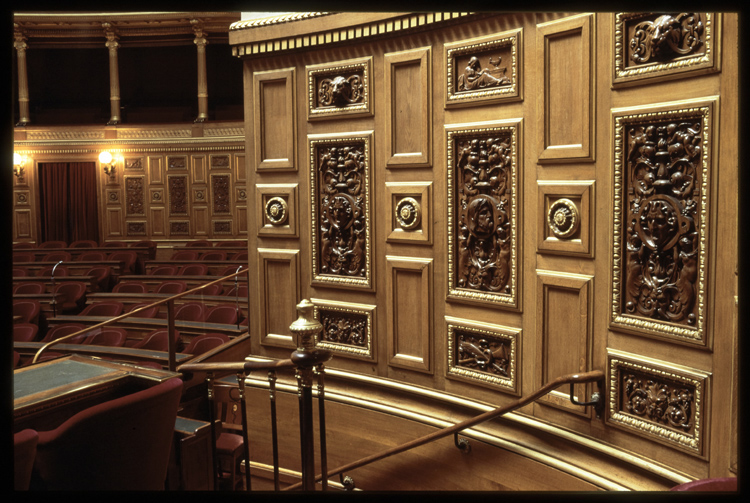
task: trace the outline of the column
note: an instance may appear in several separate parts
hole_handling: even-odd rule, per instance
[[[203,23],[197,19],[192,19],[191,22],[195,36],[194,42],[197,46],[198,68],[198,107],[199,111],[198,116],[194,122],[205,122],[208,118],[208,102],[206,66],[206,46],[208,43],[206,36],[203,30]]]
[[[27,44],[25,35],[18,29],[18,25],[15,25],[14,34],[14,46],[17,52],[18,93],[19,107],[19,121],[16,126],[24,126],[30,123],[28,83],[27,76],[26,54]]]
[[[107,124],[114,125],[121,123],[120,112],[120,93],[119,82],[118,55],[117,51],[119,47],[117,34],[110,23],[104,22],[102,25],[105,31],[105,35],[107,39],[106,46],[109,51],[110,94],[111,117]]]

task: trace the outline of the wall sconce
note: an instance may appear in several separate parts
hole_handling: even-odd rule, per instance
[[[22,178],[24,175],[24,168],[27,158],[27,157],[14,152],[13,171],[14,175],[18,178]]]
[[[110,179],[114,179],[115,175],[115,168],[116,160],[109,151],[102,151],[99,156],[99,161],[103,166],[104,173],[108,175]]]

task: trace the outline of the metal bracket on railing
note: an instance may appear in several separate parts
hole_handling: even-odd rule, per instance
[[[351,491],[355,489],[355,482],[353,478],[349,476],[344,476],[344,474],[340,472],[339,477],[340,481],[345,491]]]
[[[458,433],[454,433],[454,443],[457,448],[462,451],[463,454],[469,454],[471,451],[471,447],[469,439],[463,437],[459,439]]]
[[[604,404],[604,400],[599,392],[594,392],[591,397],[591,401],[585,402],[580,402],[575,399],[574,390],[574,383],[570,383],[570,400],[574,405],[585,406],[593,406],[596,413],[596,418],[600,419]]]

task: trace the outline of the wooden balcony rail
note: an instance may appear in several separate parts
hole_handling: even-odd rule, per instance
[[[49,348],[86,333],[92,332],[93,330],[113,324],[132,316],[137,316],[139,312],[160,305],[166,304],[169,336],[169,371],[176,371],[176,362],[175,355],[176,351],[174,310],[175,300],[185,296],[194,295],[204,288],[214,284],[229,280],[233,278],[237,281],[239,273],[244,273],[248,275],[249,268],[238,266],[237,270],[231,275],[224,276],[189,290],[149,304],[79,331],[72,333],[49,342],[41,347],[36,353],[33,358],[31,364],[36,364],[43,352]],[[249,296],[247,309],[249,314]],[[237,309],[239,310],[238,300],[237,302]],[[249,276],[244,279],[249,281]],[[238,318],[238,326],[240,321]]]

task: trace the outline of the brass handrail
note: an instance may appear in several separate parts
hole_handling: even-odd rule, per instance
[[[426,444],[497,417],[522,407],[536,400],[562,385],[567,384],[585,383],[604,380],[605,375],[603,371],[596,370],[578,374],[571,374],[559,377],[545,385],[535,392],[519,399],[507,405],[502,406],[451,426],[446,427],[403,444],[384,451],[341,466],[333,470],[328,471],[326,477],[328,478],[363,466]],[[302,486],[302,481],[283,489],[288,490],[296,489]],[[315,476],[315,482],[323,480],[323,473]]]
[[[244,268],[243,271],[241,266],[233,273],[186,291],[152,303],[84,329],[59,338],[49,342],[41,347],[37,352],[32,360],[31,364],[35,364],[43,352],[50,347],[102,327],[109,325],[138,313],[143,310],[167,303],[168,307],[169,339],[169,352],[170,370],[174,371],[175,353],[173,339],[174,321],[171,307],[176,299],[193,294],[204,288],[237,276],[240,272],[247,273],[250,268]]]

